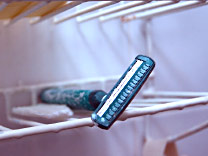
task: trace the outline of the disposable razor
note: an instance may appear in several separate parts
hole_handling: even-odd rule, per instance
[[[105,96],[100,104],[92,114],[91,117],[94,122],[98,125],[98,127],[105,129],[109,129],[112,125],[118,118],[131,102],[143,85],[149,76],[153,69],[154,69],[155,65],[154,61],[150,58],[146,56],[140,55],[138,55],[128,68],[115,85],[109,93]]]

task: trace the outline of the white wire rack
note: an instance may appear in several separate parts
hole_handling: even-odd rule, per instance
[[[76,85],[82,85],[87,83],[98,82],[104,86],[106,82],[111,81],[116,81],[119,76],[112,77],[105,77],[93,79],[75,81],[73,82],[60,82],[47,84],[43,84],[34,86],[25,86],[13,88],[9,88],[0,90],[0,91],[5,97],[7,107],[8,119],[13,122],[17,123],[21,125],[26,125],[31,127],[15,130],[10,130],[5,127],[0,127],[4,133],[0,133],[0,140],[8,139],[13,138],[20,138],[25,136],[38,134],[43,133],[56,132],[64,130],[88,126],[94,126],[94,124],[90,117],[75,119],[69,121],[65,121],[57,123],[49,124],[45,124],[38,122],[27,120],[17,118],[13,117],[10,113],[12,108],[10,101],[11,96],[16,93],[24,91],[28,91],[32,94],[34,94],[37,96],[32,96],[31,103],[37,101],[32,98],[38,98],[37,93],[41,89],[53,86],[60,87],[68,87]],[[140,116],[151,115],[166,111],[175,110],[181,110],[187,107],[190,107],[198,105],[208,104],[208,93],[202,92],[204,93],[182,92],[162,92],[165,98],[164,101],[156,99],[147,99],[140,100],[134,101],[130,107],[123,113],[119,120],[125,120],[129,118],[138,117]],[[187,99],[175,99],[172,97],[177,97],[177,95],[180,95],[180,98],[184,97],[186,98],[191,96],[193,98]],[[155,103],[162,102],[166,102],[168,101],[173,101],[167,103],[159,104]],[[148,94],[144,92],[144,94],[147,98]],[[142,106],[146,101],[146,106]],[[155,95],[162,95],[158,94],[155,91]],[[151,97],[153,93],[151,95],[149,92],[149,96]],[[172,98],[167,99],[168,96]]]
[[[15,17],[5,22],[5,25],[9,25],[14,23],[30,14],[47,5],[49,3],[47,2],[41,2],[39,3],[33,7],[26,11],[21,13]]]
[[[94,126],[94,124],[91,119],[91,118],[87,117],[89,118],[76,119],[72,121],[69,121],[51,124],[45,125],[38,125],[34,127],[24,128],[22,129],[5,131],[4,133],[0,134],[0,140],[8,139],[13,138],[20,138],[26,136],[44,133],[54,132],[58,132],[63,130],[76,128],[88,126]],[[167,105],[160,105],[144,108],[129,110],[125,111],[119,120],[125,120],[129,118],[147,115],[157,114],[156,113],[172,110],[176,110],[178,109],[180,110],[184,108],[193,106],[201,104],[207,104],[208,102],[208,96],[204,97],[202,97],[191,99],[176,102],[170,103],[165,104]],[[207,121],[206,124],[199,127],[202,129],[202,127],[207,127]],[[198,127],[193,130],[194,132],[198,130]],[[183,134],[183,136],[185,135],[189,135],[187,134]],[[174,139],[170,138],[172,139],[170,140],[176,140]],[[189,132],[187,133],[191,133],[193,132]],[[5,126],[4,129],[2,130],[5,130]],[[7,127],[6,130],[8,130]]]
[[[135,1],[131,2],[125,1],[118,3],[120,1],[114,1],[96,2],[98,3],[87,7],[82,7],[73,13],[69,13],[62,16],[56,16],[63,12],[71,9],[77,6],[81,6],[84,3],[88,3],[88,1],[69,1],[63,6],[56,9],[50,11],[46,14],[42,16],[38,16],[29,20],[31,24],[36,24],[48,19],[54,17],[54,23],[57,24],[77,17],[77,22],[80,23],[86,22],[91,20],[96,19],[102,22],[105,22],[114,19],[120,19],[125,22],[130,21],[137,19],[144,19],[162,15],[166,14],[185,10],[205,5],[207,5],[208,3],[207,1],[196,0],[194,1],[182,1],[178,0],[162,1],[157,1],[146,0],[142,1]],[[25,17],[42,8],[47,6],[51,1],[41,1],[29,9],[24,9],[14,17],[8,19],[4,22],[7,26],[15,23]],[[6,1],[1,3],[0,4],[0,10],[4,10],[13,1]]]
[[[36,24],[47,19],[52,17],[58,14],[74,7],[81,4],[82,3],[84,2],[80,1],[72,1],[70,2],[69,2],[64,6],[59,9],[45,15],[38,18],[39,19],[34,19],[33,21],[33,19],[29,22],[32,24]]]
[[[116,3],[117,2],[107,1],[105,2],[101,2],[96,4],[83,9],[79,10],[76,12],[61,18],[54,18],[54,23],[60,23],[73,18],[79,16],[93,11],[96,10],[103,8]]]

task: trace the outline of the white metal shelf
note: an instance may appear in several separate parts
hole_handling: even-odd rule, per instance
[[[142,12],[128,17],[124,17],[122,20],[122,21],[127,22],[138,19],[143,19],[152,18],[158,16],[172,13],[181,11],[197,7],[205,5],[207,5],[208,4],[207,0],[206,2],[200,1],[184,1],[186,2],[175,3],[177,4],[170,5],[167,7],[163,7],[151,10],[147,12]],[[103,21],[110,20],[108,19],[103,19]]]
[[[12,113],[11,99],[13,95],[17,93],[24,92],[29,92],[32,96],[31,100],[31,104],[36,105],[38,102],[38,92],[43,89],[49,87],[70,87],[75,85],[82,89],[82,85],[97,83],[99,83],[101,87],[100,88],[104,90],[108,82],[117,81],[121,75],[117,75],[119,76],[106,77],[78,80],[62,82],[49,83],[29,86],[22,86],[18,87],[1,89],[0,93],[5,96],[6,103],[7,109],[7,115],[8,120],[20,125],[26,125],[30,127],[28,128],[20,129],[16,130],[4,131],[0,135],[0,140],[5,139],[23,137],[29,135],[33,135],[43,133],[55,132],[63,130],[87,126],[94,126],[94,124],[89,116],[91,112],[85,113],[80,116],[79,120],[76,115],[71,117],[71,120],[62,122],[50,124],[43,124],[40,120],[39,122],[15,117]],[[134,100],[130,106],[122,115],[118,120],[125,120],[129,118],[155,114],[166,111],[175,110],[181,110],[184,108],[208,103],[208,93],[204,92],[154,92],[146,91],[142,93],[146,99]],[[182,99],[184,98],[192,98],[190,99]],[[157,96],[161,98],[159,100]],[[155,96],[157,98],[151,98]]]
[[[85,80],[80,80],[68,82],[60,82],[47,84],[43,84],[30,86],[25,86],[12,88],[2,89],[0,91],[5,97],[7,107],[8,119],[13,122],[21,125],[25,125],[29,126],[28,128],[18,129],[17,130],[1,131],[4,132],[0,134],[0,140],[15,138],[20,138],[26,136],[52,132],[58,132],[63,130],[76,128],[90,126],[91,128],[94,124],[90,117],[90,112],[89,112],[78,119],[72,116],[72,120],[49,124],[42,124],[41,121],[39,122],[16,118],[11,114],[11,109],[12,109],[10,101],[11,101],[11,96],[16,93],[28,91],[31,93],[37,92],[33,98],[38,98],[37,91],[46,88],[50,86],[57,87],[68,87],[76,85],[81,86],[87,83],[98,83],[105,88],[106,82],[112,81],[116,81],[121,76],[115,76],[111,77],[104,77]],[[142,103],[138,104],[139,100],[135,100],[125,112],[121,116],[118,120],[125,120],[131,118],[143,116],[156,114],[162,112],[173,110],[181,110],[187,107],[192,107],[197,105],[208,104],[208,93],[204,92],[200,93],[201,92],[162,92],[162,94],[165,97],[164,102],[167,101],[168,103],[161,104],[157,102],[162,102],[162,96],[159,101],[158,98],[154,99],[145,99],[139,101]],[[144,92],[145,97],[152,97],[152,95],[162,95],[156,92]],[[145,100],[147,101],[145,107],[141,107],[140,104],[145,102]],[[173,97],[178,97],[177,94],[181,98],[191,98],[189,99],[178,99]],[[31,104],[33,100],[37,102],[38,101],[31,98]],[[168,95],[172,98],[167,99]],[[168,101],[175,101],[173,102],[169,102]],[[148,105],[151,103],[153,105]],[[86,115],[86,117],[82,117]]]
[[[71,19],[77,17],[77,22],[80,23],[86,22],[95,19],[99,20],[101,22],[105,22],[114,19],[119,19],[124,22],[131,21],[137,19],[144,19],[151,18],[162,15],[181,11],[201,6],[208,4],[208,1],[202,1],[198,0],[192,1],[172,0],[166,1],[157,1],[145,0],[143,1],[134,1],[132,2],[124,1],[121,3],[117,3],[120,1],[114,1],[96,2],[98,3],[83,8],[81,7],[72,13],[67,14],[63,16],[56,16],[63,12],[64,12],[82,4],[90,2],[91,1],[62,1],[67,3],[62,6],[57,6],[57,9],[53,9],[43,15],[40,15],[34,18],[31,18],[30,21],[31,24],[36,24],[48,19],[54,17],[54,23],[57,24]],[[22,8],[22,10],[13,17],[6,19],[4,23],[7,25],[11,25],[25,17],[26,17],[38,10],[48,6],[52,2],[63,2],[61,1],[42,1],[40,0],[37,4],[32,7],[28,9]],[[2,11],[8,7],[14,1],[3,1],[0,4],[0,11]],[[34,2],[32,1],[18,1],[21,2]],[[111,6],[109,9],[105,7]]]
[[[82,127],[86,127],[86,126],[90,127],[94,126],[94,124],[90,117],[86,117],[88,118],[75,119],[71,121],[68,121],[56,123],[45,125],[39,125],[32,127],[14,130],[5,131],[4,133],[0,134],[0,140],[2,140],[14,138],[21,138],[27,136],[53,132],[57,133],[57,132],[69,129],[77,128]],[[204,96],[206,97],[201,97],[190,99],[183,100],[165,104],[161,104],[149,107],[141,108],[136,108],[127,110],[123,113],[119,119],[120,120],[125,120],[129,118],[137,117],[147,115],[151,115],[156,114],[162,112],[173,110],[181,110],[187,107],[190,107],[198,105],[207,104],[208,102],[208,96]],[[200,126],[200,128],[207,127],[207,123],[204,125]],[[196,131],[195,129],[191,131]],[[170,139],[174,140],[173,138]]]

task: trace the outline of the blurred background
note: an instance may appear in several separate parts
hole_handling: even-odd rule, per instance
[[[36,24],[31,25],[28,18],[24,18],[10,25],[6,26],[3,16],[0,26],[0,89],[3,90],[20,86],[36,85],[55,82],[83,80],[100,77],[108,77],[122,74],[133,60],[139,54],[147,55],[155,60],[156,64],[154,72],[154,79],[148,84],[157,91],[208,92],[207,81],[208,74],[207,70],[208,64],[208,43],[208,22],[207,18],[208,12],[208,6],[204,5],[199,7],[148,18],[131,20],[126,23],[119,18],[103,22],[96,18],[79,24],[76,17],[58,24],[54,24],[53,17]],[[52,156],[79,155],[87,155],[111,156],[115,155],[126,156],[142,156],[145,143],[145,135],[156,140],[179,133],[205,121],[208,119],[208,109],[206,105],[201,105],[178,111],[179,110],[165,112],[150,116],[140,117],[129,119],[123,122],[118,121],[108,132],[94,127],[86,127],[62,131],[58,133],[49,133],[30,136],[19,139],[0,140],[0,156],[48,155]],[[176,142],[178,155],[189,156],[204,156],[208,151],[206,147],[208,143],[208,131],[206,129]],[[0,125],[13,129],[28,127],[11,122],[7,118],[7,106],[4,94],[0,93]],[[20,93],[14,95],[11,101],[11,107],[30,105],[30,95],[27,93]],[[86,2],[55,16],[60,18],[84,8],[95,4],[99,2]],[[101,11],[131,2],[120,2],[81,16],[88,16],[93,13]],[[83,84],[81,89],[97,89],[102,88],[101,84]],[[116,80],[104,87],[106,92],[110,90]],[[151,43],[147,41],[151,39]]]

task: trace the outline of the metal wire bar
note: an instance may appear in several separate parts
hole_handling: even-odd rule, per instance
[[[22,119],[17,118],[13,117],[11,117],[8,119],[14,123],[19,124],[17,125],[30,126],[36,126],[45,125],[42,123],[33,121]]]
[[[0,126],[0,131],[7,131],[12,130],[8,128],[1,125]]]
[[[9,131],[2,134],[0,134],[0,140],[15,138],[20,138],[26,136],[34,135],[39,134],[53,132],[58,132],[63,130],[81,127],[88,126],[94,126],[94,124],[91,118],[83,118],[81,119],[77,119],[70,121],[63,122],[45,125],[38,126]],[[204,97],[202,97],[191,99],[174,102],[161,105],[158,105],[150,107],[142,108],[138,109],[138,108],[126,110],[119,119],[119,120],[123,120],[134,117],[156,114],[157,113],[167,111],[180,109],[180,110],[186,107],[189,107],[201,104],[207,104],[208,102],[208,96]]]
[[[137,1],[135,2],[128,2],[130,3],[120,5],[115,7],[100,11],[96,13],[83,17],[79,17],[77,20],[77,22],[81,23],[84,22],[97,18],[101,16],[107,15],[110,14],[121,11],[127,9],[138,6],[142,5],[149,2],[150,1]]]
[[[120,12],[107,16],[100,17],[100,21],[103,22],[105,22],[113,19],[118,18],[131,14],[139,12],[142,12],[147,10],[156,8],[169,5],[179,2],[177,1],[156,1],[158,2],[154,2],[146,4],[141,6],[135,7],[131,9],[130,9]]]
[[[23,12],[15,17],[7,21],[5,24],[7,26],[14,23],[30,14],[33,12],[34,12],[39,9],[47,5],[49,3],[46,1],[42,2],[40,2],[36,5],[28,10],[24,12]]]
[[[208,96],[208,92],[190,92],[174,91],[154,91],[156,92],[150,91],[144,91],[142,94],[143,97],[148,98],[156,97],[159,98],[157,97],[164,98],[190,98],[204,96]]]
[[[169,144],[171,142],[174,142],[185,138],[192,135],[205,129],[208,128],[208,121],[206,121],[202,123],[193,127],[190,129],[176,135],[169,137],[168,140]]]
[[[46,133],[53,132],[58,132],[63,130],[75,128],[87,126],[93,126],[94,124],[90,118],[84,118],[82,119],[78,119],[70,121],[63,122],[51,124],[39,126],[32,127],[20,129],[9,131],[2,134],[0,134],[0,140],[2,140],[14,138],[20,138],[25,136],[29,136],[33,135]]]
[[[58,14],[74,7],[81,4],[82,3],[84,2],[81,1],[72,1],[70,2],[64,6],[59,9],[54,11],[54,12],[48,14],[37,19],[33,20],[30,21],[30,24],[36,24],[45,20],[54,16]]]
[[[206,5],[208,4],[208,1],[204,2],[205,1],[183,1],[185,2],[181,2],[177,4],[172,5],[167,7],[163,7],[159,9],[155,9],[141,13],[139,13],[135,15],[129,17],[125,17],[121,20],[124,22],[128,22],[136,19],[140,19],[149,18],[157,16],[166,14],[176,12],[176,11],[180,11],[190,9],[192,8],[201,6]]]
[[[55,17],[54,19],[54,23],[57,24],[73,18],[79,16],[90,12],[104,7],[117,3],[118,2],[110,1],[103,1],[105,2],[101,2],[91,6],[85,8],[77,11],[77,12],[71,14],[64,17],[60,17],[59,19],[59,17]]]
[[[138,117],[138,116],[151,115],[162,112],[166,111],[175,110],[180,110],[184,108],[193,106],[201,104],[207,104],[208,102],[208,96],[204,96],[206,97],[201,97],[179,101],[163,104],[161,104],[149,107],[141,108],[136,108],[133,110],[125,111],[121,117],[120,116],[120,120],[126,120],[127,118]]]

